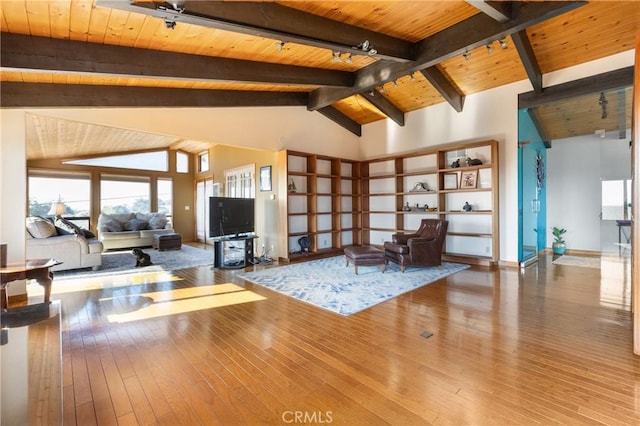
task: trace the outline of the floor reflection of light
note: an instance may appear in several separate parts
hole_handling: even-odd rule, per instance
[[[91,277],[62,277],[58,278],[54,277],[52,288],[52,295],[86,291],[140,285],[183,280],[183,278],[177,276],[167,271],[161,270],[154,271],[127,273],[116,275],[107,275]],[[33,280],[31,280],[29,290],[29,295],[43,295],[44,289]]]
[[[156,292],[142,293],[135,296],[150,298],[154,302],[135,311],[122,314],[107,315],[108,321],[121,323],[177,314],[232,305],[236,304],[253,302],[266,299],[266,298],[244,288],[230,283],[211,285]],[[118,300],[114,298],[101,300]]]

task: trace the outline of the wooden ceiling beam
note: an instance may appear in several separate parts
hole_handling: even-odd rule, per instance
[[[0,39],[0,70],[28,72],[78,73],[97,74],[114,77],[150,78],[164,80],[192,80],[196,81],[288,84],[313,86],[350,87],[353,83],[353,76],[350,72],[223,58],[99,44],[42,37],[35,37],[2,32]]]
[[[466,0],[466,2],[498,22],[504,23],[512,19],[513,7],[513,2],[509,1],[502,1],[498,2],[496,1],[474,0]]]
[[[178,89],[174,88],[116,86],[84,85],[77,85],[42,83],[3,82],[0,86],[0,93],[3,108],[14,107],[248,107],[271,106],[306,106],[309,97],[306,93],[217,90]]]
[[[364,55],[369,54],[356,47],[367,39],[376,52],[377,58],[403,62],[413,60],[415,56],[415,47],[413,43],[387,35],[283,6],[273,2],[183,1],[184,10],[180,12],[169,9],[158,9],[160,3],[148,2],[135,3],[119,0],[96,0],[97,6],[153,16],[162,19],[166,19],[177,24],[185,23],[273,39],[348,53]]]
[[[354,85],[351,89],[337,88],[320,88],[311,92],[308,109],[313,110],[327,106],[354,94],[368,91],[387,82],[392,81],[422,69],[437,65],[439,63],[473,49],[487,44],[492,41],[502,38],[587,4],[586,0],[573,2],[533,2],[522,4],[519,9],[517,16],[505,23],[500,23],[481,13],[443,30],[417,43],[417,56],[415,61],[404,63],[392,63],[384,61],[379,61],[357,71]]]
[[[613,90],[633,85],[634,71],[634,66],[628,67],[593,76],[580,79],[557,85],[544,88],[541,94],[534,91],[523,93],[518,95],[518,109],[530,108],[544,104],[570,98],[608,90]]]
[[[320,113],[342,127],[359,137],[362,135],[362,129],[360,124],[345,115],[334,107],[329,106],[316,110]]]
[[[533,88],[535,93],[541,93],[543,89],[542,86],[542,74],[536,57],[527,35],[526,30],[522,30],[511,35],[513,41]]]
[[[447,102],[458,112],[462,112],[465,98],[465,95],[459,91],[459,90],[438,66],[434,66],[421,70],[419,70]]]
[[[543,126],[542,127],[542,122],[538,116],[536,108],[527,108],[527,112],[533,123],[538,133],[546,148],[552,148],[551,140],[548,136]]]
[[[380,93],[374,90],[370,92],[366,92],[361,94],[364,98],[378,109],[384,114],[388,117],[394,121],[400,126],[405,126],[405,113],[401,110],[385,97]]]

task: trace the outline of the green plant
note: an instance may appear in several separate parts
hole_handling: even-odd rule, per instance
[[[564,228],[552,227],[552,233],[554,237],[554,243],[557,243],[564,244],[565,242],[562,236],[564,234],[568,231]]]

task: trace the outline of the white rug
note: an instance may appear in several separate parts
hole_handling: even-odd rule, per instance
[[[356,275],[352,264],[347,268],[344,256],[334,257],[236,274],[238,276],[254,283],[314,305],[344,315],[350,315],[377,304],[470,267],[467,265],[444,262],[442,268],[432,267],[426,268],[408,267],[403,274],[396,264],[388,264],[386,272],[382,273],[379,266],[360,266]]]
[[[574,256],[570,255],[562,255],[553,261],[553,264],[558,265],[573,266],[577,266],[593,268],[601,268],[601,257]]]

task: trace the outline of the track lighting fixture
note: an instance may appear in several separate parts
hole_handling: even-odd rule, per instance
[[[494,49],[492,45],[492,43],[490,43],[486,45],[487,53],[492,53]]]
[[[385,89],[383,84],[381,87],[380,85],[379,92],[381,93],[385,93]]]
[[[353,47],[355,49],[361,50],[370,56],[377,54],[377,50],[373,47],[369,41],[370,40],[365,40],[359,44],[358,45]]]
[[[165,27],[168,29],[175,29],[176,23],[176,21],[169,18],[164,18]]]
[[[286,43],[287,42],[281,41],[275,43],[275,46],[278,52],[281,52],[283,49]]]
[[[498,39],[501,48],[503,49],[507,49],[508,45],[508,41],[504,38],[503,38],[499,40]]]
[[[345,62],[349,64],[353,63],[352,62],[352,55],[350,52],[349,55],[346,59]]]
[[[471,53],[469,51],[465,51],[462,55],[463,56],[465,60],[469,60],[471,56]]]
[[[412,81],[416,81],[416,79],[414,73],[411,73],[410,76],[410,80]]]
[[[392,82],[394,87],[396,88],[399,87],[399,86],[396,80],[395,80]]]
[[[369,92],[370,96],[375,96],[375,90],[373,89],[371,89],[370,94]]]
[[[338,51],[332,51],[332,62],[335,63],[341,62],[341,53]]]

